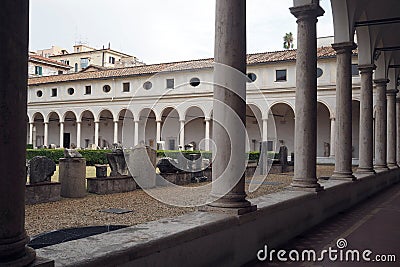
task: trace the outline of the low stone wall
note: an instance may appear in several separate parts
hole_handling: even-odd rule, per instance
[[[120,193],[134,191],[136,188],[136,184],[134,180],[131,176],[123,176],[119,177],[115,177],[97,178],[87,178],[87,192],[91,193],[103,195],[108,194]]]
[[[256,211],[239,216],[230,215],[226,213],[196,212],[173,218],[150,222],[103,234],[48,247],[36,251],[39,256],[55,260],[56,266],[204,266],[240,266],[256,259],[256,253],[266,245],[275,248],[330,217],[349,208],[385,188],[400,181],[400,168],[367,176],[358,177],[358,181],[353,182],[333,180],[320,181],[326,190],[319,193],[291,190],[266,195],[252,200],[258,207]]]
[[[26,185],[25,194],[25,203],[28,204],[35,204],[51,202],[59,201],[61,198],[60,194],[61,190],[61,184],[59,183],[53,182],[55,183],[46,183],[32,184],[28,184]]]

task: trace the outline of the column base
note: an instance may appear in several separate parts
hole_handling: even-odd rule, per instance
[[[290,190],[313,192],[319,192],[324,190],[323,186],[320,185],[317,181],[317,180],[314,182],[306,182],[302,180],[295,180],[295,178],[288,188]]]
[[[19,267],[28,266],[31,264],[35,261],[36,253],[33,249],[29,247],[25,247],[25,252],[20,257],[16,258],[12,258],[8,259],[6,258],[7,261],[0,261],[0,266],[5,267]]]
[[[376,173],[374,169],[372,168],[374,167],[359,167],[356,172],[356,174],[367,175],[372,175]]]
[[[207,205],[216,208],[240,209],[245,209],[251,207],[252,204],[247,200],[246,201],[246,196],[248,196],[244,193],[232,193],[232,192],[222,196],[220,195],[211,193],[211,198],[215,199],[216,200]]]
[[[257,205],[251,205],[250,201],[250,206],[242,208],[235,208],[227,207],[213,206],[213,203],[208,204],[210,205],[204,206],[199,208],[199,211],[208,212],[220,213],[232,215],[243,215],[248,213],[253,212],[257,210]]]
[[[351,172],[338,172],[334,171],[333,175],[331,177],[332,180],[337,180],[354,181],[358,179],[353,175],[353,173]]]
[[[388,166],[386,165],[375,165],[374,167],[375,171],[385,171],[389,170]]]
[[[395,169],[400,167],[395,163],[388,163],[388,168],[391,169]]]

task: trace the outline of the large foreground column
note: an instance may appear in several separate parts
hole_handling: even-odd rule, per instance
[[[0,260],[0,266],[26,266],[35,260],[35,252],[26,246],[29,240],[24,227],[25,212],[26,154],[26,129],[27,99],[27,81],[28,27],[29,1],[21,0],[5,0],[1,2],[0,15],[0,33],[1,37],[0,46],[0,144]]]
[[[390,81],[386,79],[378,79],[374,81],[376,85],[376,107],[375,130],[375,170],[388,170],[387,163],[387,108],[386,91],[387,83]]]
[[[356,48],[356,45],[352,42],[347,42],[345,43],[338,43],[332,45],[337,54],[337,74],[336,81],[337,85],[336,92],[336,128],[335,163],[335,170],[332,179],[356,180],[352,172],[352,75],[351,64],[352,50]]]
[[[373,70],[377,67],[374,65],[359,65],[358,67],[360,71],[361,77],[361,90],[360,113],[360,126],[359,140],[360,144],[359,151],[359,166],[356,173],[365,174],[371,174],[375,173],[373,166],[373,79],[372,81]]]
[[[209,205],[216,207],[233,208],[242,208],[249,207],[251,203],[246,200],[244,171],[245,169],[245,160],[246,86],[246,0],[216,0],[216,20],[215,51],[214,82],[213,123],[213,139],[216,145],[215,158],[213,165],[213,171],[212,175],[213,183],[211,196],[219,199]]]
[[[317,136],[317,77],[316,73],[317,67],[317,53],[316,30],[317,17],[322,16],[325,12],[318,4],[290,8],[291,13],[297,18],[298,30],[298,44],[296,62],[296,103],[295,112],[296,116],[295,129],[295,165],[293,181],[291,185],[294,188],[312,191],[320,191],[322,188],[317,181],[316,172],[316,154],[317,146],[316,142]]]
[[[396,96],[399,91],[400,90],[394,89],[390,90],[387,90],[387,149],[387,163],[390,168],[398,167],[396,160],[396,149],[397,145],[396,134]]]

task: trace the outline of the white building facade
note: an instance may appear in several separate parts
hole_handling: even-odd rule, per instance
[[[37,147],[49,146],[64,147],[76,146],[82,148],[96,147],[109,148],[114,143],[120,142],[126,147],[132,147],[139,143],[143,142],[150,146],[172,150],[184,148],[186,144],[192,144],[195,149],[208,150],[212,149],[213,71],[213,59],[198,60],[125,68],[30,79],[28,97],[28,126],[27,142]],[[268,149],[276,151],[282,141],[288,148],[289,153],[294,152],[295,98],[296,85],[295,68],[295,50],[275,52],[248,55],[248,69],[246,127],[248,136],[247,151],[259,151],[261,142],[268,142]],[[318,124],[317,157],[334,157],[334,137],[336,86],[336,58],[334,50],[330,47],[320,47],[318,51]],[[358,158],[359,114],[359,101],[360,79],[357,68],[357,56],[353,56],[353,158]]]

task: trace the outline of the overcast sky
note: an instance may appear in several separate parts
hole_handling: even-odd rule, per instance
[[[72,46],[76,43],[82,42],[96,48],[100,48],[111,43],[111,48],[136,56],[147,64],[213,57],[215,5],[215,0],[115,0],[111,1],[99,0],[70,0],[66,1],[52,0],[30,0],[30,50],[34,51],[57,45],[72,51]],[[296,19],[290,13],[288,8],[292,6],[293,0],[247,0],[247,17],[248,53],[282,50],[283,46],[283,37],[285,33],[292,32],[296,39]],[[318,36],[333,36],[332,16],[329,0],[322,0],[321,5],[327,13],[319,19],[318,28]]]

